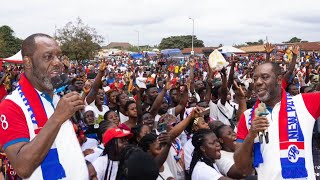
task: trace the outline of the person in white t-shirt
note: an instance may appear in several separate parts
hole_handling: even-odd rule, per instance
[[[120,153],[124,148],[127,144],[127,139],[132,137],[132,135],[129,131],[118,129],[120,128],[111,128],[104,133],[103,138],[103,143],[105,147],[103,152],[101,156],[93,162],[93,165],[97,173],[97,176],[99,180],[104,180],[106,176],[107,177],[112,180],[115,180],[117,175],[118,168],[120,157]]]
[[[101,80],[104,74],[106,69],[106,65],[105,63],[101,63],[99,67],[99,71],[89,92],[85,99],[85,104],[88,105],[92,106],[94,109],[95,114],[97,121],[97,123],[100,123],[103,119],[104,114],[108,111],[109,111],[109,107],[105,105],[104,104],[104,91],[105,90],[101,89],[102,85],[102,81]]]
[[[233,156],[235,151],[236,139],[236,134],[232,129],[231,127],[223,124],[215,128],[214,131],[222,147],[221,154],[221,158],[217,160],[216,159],[216,164],[220,172],[225,176],[227,176],[231,178],[240,179],[244,178],[243,175],[236,166],[234,162]]]
[[[209,127],[208,123],[206,123],[203,117],[201,117],[194,119],[189,125],[186,129],[186,131],[190,134],[194,133],[199,130],[202,129],[209,129]],[[194,146],[192,144],[192,139],[189,139],[184,145],[183,147],[184,151],[184,158],[185,168],[188,172],[190,168],[191,158],[192,160],[192,154],[194,150]]]
[[[200,129],[193,135],[192,139],[192,143],[195,148],[193,154],[192,160],[190,166],[190,178],[193,180],[216,180],[229,179],[231,178],[224,177],[219,171],[215,163],[215,161],[221,157],[221,152],[220,154],[221,147],[218,139],[214,133],[209,129]]]
[[[103,139],[102,141],[103,134],[109,129],[118,127],[113,123],[114,122],[103,120],[105,121],[100,122],[99,124],[99,128],[97,129],[97,133],[98,139],[100,144],[95,148],[93,149],[89,149],[91,150],[90,154],[86,155],[85,154],[85,159],[92,163],[93,162],[99,157],[102,155],[104,148]]]

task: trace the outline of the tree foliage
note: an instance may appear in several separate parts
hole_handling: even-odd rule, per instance
[[[55,39],[60,43],[63,54],[67,56],[71,59],[73,60],[77,60],[92,59],[97,52],[100,48],[99,44],[103,42],[103,37],[100,35],[98,35],[95,29],[84,24],[82,20],[78,17],[75,23],[71,22],[69,22],[62,28],[57,30],[55,35]]]
[[[188,36],[173,36],[165,38],[162,39],[159,45],[159,48],[162,49],[167,49],[178,48],[182,50],[182,49],[186,48],[191,47],[192,43],[192,36],[190,35],[186,35]],[[197,39],[197,38],[195,35],[193,41],[195,42],[193,43],[194,47],[204,47],[204,44],[202,40]]]
[[[301,42],[302,39],[295,37],[294,37],[289,40],[289,41],[283,43],[297,43]]]
[[[261,39],[256,42],[246,42],[246,44],[250,46],[251,45],[260,45],[264,44],[264,41]]]
[[[21,50],[22,40],[14,36],[14,32],[9,26],[5,25],[0,27],[0,58],[6,58],[11,56],[15,54],[20,50]]]

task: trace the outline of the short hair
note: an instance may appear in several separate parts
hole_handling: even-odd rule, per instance
[[[199,95],[206,90],[206,87],[202,87],[198,89],[198,93]]]
[[[104,133],[111,127],[113,127],[111,126],[115,124],[114,123],[110,121],[106,120],[104,120],[99,123],[99,127],[97,131],[97,135],[100,142],[102,142],[102,138]]]
[[[172,95],[173,91],[178,91],[179,92],[178,88],[171,88],[169,92],[170,96]]]
[[[157,134],[153,133],[148,133],[150,134],[146,134],[140,141],[139,146],[142,150],[146,152],[150,149],[150,145],[156,141],[158,136]]]
[[[156,88],[156,86],[152,84],[149,84],[145,87],[147,87],[147,91],[152,88]]]
[[[54,39],[50,36],[45,34],[39,33],[35,33],[37,34],[33,34],[26,38],[22,43],[22,47],[21,52],[23,58],[25,56],[32,57],[36,49],[36,44],[35,39],[38,37],[44,37],[52,39]]]
[[[266,64],[270,64],[272,66],[272,70],[276,76],[282,75],[281,71],[281,67],[279,66],[280,65],[274,62],[268,62],[261,64],[258,66]]]
[[[120,160],[118,168],[117,176],[116,180],[117,179],[138,180],[143,179],[153,180],[157,179],[159,173],[159,169],[154,159],[151,155],[147,153],[142,151],[139,147],[132,145],[127,145],[122,151],[120,156]]]
[[[136,104],[136,102],[131,100],[130,100],[126,102],[125,107],[125,109],[124,107],[125,111],[128,111],[129,110],[129,106],[132,104]]]

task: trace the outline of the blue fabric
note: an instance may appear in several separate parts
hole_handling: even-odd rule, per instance
[[[245,140],[239,139],[237,139],[236,142],[243,143],[244,141]]]
[[[282,177],[286,179],[295,178],[303,178],[308,177],[308,174],[305,165],[305,159],[303,158],[299,158],[297,162],[298,163],[293,164],[287,159],[289,158],[281,158],[281,164],[285,164],[285,166],[282,166]]]
[[[31,141],[27,138],[17,138],[19,139],[15,139],[10,141],[3,145],[5,146],[3,148],[5,149],[10,146],[17,143],[22,142],[29,142]]]
[[[56,180],[61,179],[66,177],[66,175],[64,169],[60,163],[59,160],[57,149],[56,148],[54,149],[50,149],[47,155],[43,161],[41,165],[42,172],[43,178],[45,180]]]
[[[253,148],[254,152],[254,160],[253,164],[255,168],[259,166],[260,163],[263,163],[263,158],[261,152],[261,146],[260,142],[256,142],[258,143],[254,143],[254,150]]]
[[[84,135],[88,138],[96,139],[98,142],[99,139],[96,133],[89,133]]]
[[[106,81],[107,81],[107,85],[109,86],[111,84],[115,82],[115,78],[110,79],[109,77]]]

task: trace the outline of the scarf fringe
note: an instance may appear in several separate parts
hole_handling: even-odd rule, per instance
[[[306,169],[305,166],[298,166],[294,165],[296,166],[282,166],[282,176],[284,179],[299,178],[303,178],[308,177],[308,174]]]

